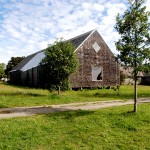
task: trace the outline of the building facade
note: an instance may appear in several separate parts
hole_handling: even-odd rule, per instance
[[[89,88],[98,87],[111,86],[115,86],[119,85],[120,80],[119,69],[119,65],[110,49],[105,42],[98,32],[97,30],[93,30],[68,40],[68,41],[72,43],[75,47],[75,52],[77,57],[79,61],[79,66],[77,70],[69,77],[69,81],[71,88]],[[10,81],[12,84],[16,84],[37,87],[46,87],[46,81],[44,81],[43,76],[42,69],[40,65],[40,63],[45,56],[44,50],[41,51],[28,56],[10,72]]]

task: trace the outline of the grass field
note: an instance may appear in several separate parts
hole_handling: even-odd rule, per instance
[[[138,108],[138,112],[136,114],[131,112],[133,106],[125,106],[103,109],[96,111],[73,111],[57,113],[46,115],[41,115],[21,118],[7,119],[0,120],[0,149],[3,150],[93,150],[150,150],[150,104],[139,104]]]
[[[60,96],[57,95],[57,92],[50,93],[48,90],[37,89],[21,87],[13,86],[0,83],[0,108],[11,107],[30,106],[44,105],[59,104],[69,103],[76,102],[100,101],[107,100],[116,100],[118,99],[125,100],[133,98],[133,86],[121,86],[120,89],[120,96],[119,94],[118,96],[116,91],[112,89],[102,89],[88,90],[70,91],[62,92]],[[150,97],[150,86],[140,86],[139,84],[138,89],[138,97]]]

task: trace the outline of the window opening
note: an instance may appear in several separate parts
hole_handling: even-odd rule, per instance
[[[102,71],[103,71],[102,67],[94,66],[92,66],[92,81],[99,81],[103,79],[102,76]]]

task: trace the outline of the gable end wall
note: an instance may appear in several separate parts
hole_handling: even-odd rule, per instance
[[[76,72],[71,75],[69,80],[72,88],[87,88],[109,86],[114,86],[119,85],[119,66],[117,62],[116,63],[115,58],[113,54],[107,45],[97,31],[96,31],[83,43],[84,44],[80,46],[76,52],[77,57],[79,60],[79,66]],[[104,68],[103,69],[103,80],[101,81],[92,81],[92,66],[96,66]],[[95,42],[102,48],[97,52],[94,50],[92,46]]]

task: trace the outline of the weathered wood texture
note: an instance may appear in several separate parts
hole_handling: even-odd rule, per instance
[[[79,65],[78,69],[75,73],[71,75],[69,80],[71,84],[71,87],[74,88],[98,87],[109,86],[114,86],[119,85],[120,78],[119,77],[119,66],[113,54],[105,42],[96,30],[76,51],[77,58],[79,59]],[[92,66],[98,66],[103,68],[103,73],[102,78],[104,78],[100,81],[92,81]],[[97,43],[101,48],[97,53],[92,46],[96,41]]]

